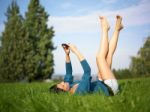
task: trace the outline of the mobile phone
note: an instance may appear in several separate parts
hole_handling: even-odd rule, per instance
[[[62,46],[66,48],[70,47],[66,44],[64,43],[63,43]]]

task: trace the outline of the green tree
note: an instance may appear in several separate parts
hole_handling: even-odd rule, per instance
[[[133,73],[133,74],[138,75],[150,75],[150,37],[148,37],[145,42],[143,46],[144,47],[141,47],[139,51],[137,56],[130,58],[132,59],[131,63],[130,68]]]
[[[3,81],[17,81],[22,79],[26,76],[25,75],[23,72],[23,66],[22,61],[23,57],[22,48],[24,47],[23,44],[25,43],[24,38],[24,32],[25,34],[23,27],[23,19],[21,15],[20,16],[19,8],[15,1],[14,0],[8,8],[6,13],[7,19],[7,20],[5,23],[5,28],[3,32],[2,31],[1,42],[2,42],[0,54],[0,80]]]
[[[132,76],[132,75],[131,71],[127,68],[123,69],[119,69],[117,70],[113,69],[113,72],[117,78],[118,79],[131,78]]]
[[[53,56],[52,52],[54,49],[52,39],[54,35],[54,32],[52,27],[50,28],[48,28],[47,23],[49,15],[46,13],[44,8],[40,5],[39,0],[31,0],[28,7],[28,11],[26,12],[26,16],[24,24],[25,24],[26,30],[28,32],[28,36],[30,44],[31,44],[31,48],[28,55],[27,65],[29,66],[30,70],[28,73],[29,73],[29,78],[30,80],[39,79],[44,79],[50,77],[52,77],[51,76],[53,72],[53,67],[54,63],[53,60]]]

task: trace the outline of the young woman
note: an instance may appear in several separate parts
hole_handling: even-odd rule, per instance
[[[84,57],[74,45],[70,44],[64,44],[62,45],[66,54],[66,74],[64,78],[64,81],[55,85],[50,88],[50,91],[57,92],[57,93],[61,91],[67,92],[68,91],[72,94],[81,94],[99,92],[103,93],[106,95],[115,95],[119,92],[117,80],[111,70],[112,61],[113,55],[116,49],[117,44],[120,31],[123,27],[122,22],[122,17],[118,15],[116,17],[116,24],[115,29],[113,35],[111,39],[108,44],[108,32],[110,28],[106,18],[104,17],[100,17],[100,20],[102,29],[102,33],[100,47],[97,54],[96,59],[98,70],[98,80],[93,82],[91,82],[91,70],[89,65]],[[84,72],[81,80],[79,81],[73,82],[72,69],[70,58],[69,53],[70,55],[70,50],[77,56],[80,62]]]

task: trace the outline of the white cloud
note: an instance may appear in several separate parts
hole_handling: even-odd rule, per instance
[[[108,19],[111,25],[114,24],[114,18],[116,14],[119,14],[123,16],[123,20],[124,26],[134,26],[139,25],[150,24],[150,13],[149,15],[150,10],[149,5],[150,7],[150,2],[147,0],[143,0],[145,1],[141,1],[138,5],[136,5],[123,9],[111,11],[109,10],[97,10],[89,14],[81,16],[71,16],[55,17],[51,16],[49,19],[48,25],[50,26],[53,25],[57,33],[65,33],[72,32],[70,33],[79,32],[88,32],[90,33],[97,32],[99,27],[98,26],[98,16],[101,15],[107,16]]]
[[[51,17],[49,23],[48,23],[51,27],[51,25],[54,26],[55,30],[60,33],[65,33],[70,32],[74,33],[75,32],[89,32],[93,30],[94,32],[95,28],[95,24],[97,23],[97,16],[95,19],[95,15],[91,16],[93,15],[85,15],[87,16],[73,17],[69,16],[63,17]]]

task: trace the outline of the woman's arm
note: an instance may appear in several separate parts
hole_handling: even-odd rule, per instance
[[[66,63],[70,63],[71,62],[70,59],[70,55],[68,54],[66,54]]]
[[[83,61],[85,58],[84,57],[79,51],[76,47],[76,46],[72,44],[68,44],[69,47],[72,52],[78,57],[79,61]]]
[[[65,52],[66,56],[66,74],[72,74],[72,67],[70,57],[70,49],[68,45],[66,44],[62,44],[62,46]]]
[[[70,57],[70,50],[69,46],[62,44],[62,46],[65,52],[66,56],[66,74],[64,78],[64,82],[67,83],[69,83],[70,85],[73,81],[72,71],[72,67]],[[67,84],[67,85],[68,85],[69,84]]]
[[[91,69],[88,63],[84,57],[79,51],[76,47],[75,45],[71,44],[68,45],[70,49],[78,58],[84,71],[84,73],[90,73],[91,71]]]
[[[66,63],[70,63],[70,49],[68,45],[66,44],[62,44],[62,46],[65,52],[66,56]]]
[[[90,89],[91,74],[91,69],[88,63],[84,57],[74,45],[70,44],[69,45],[70,49],[78,58],[84,71],[82,78],[80,81],[80,83],[75,85],[71,88],[70,93],[72,94],[76,93],[74,94],[81,94],[88,93]]]
[[[68,77],[72,77],[72,66],[69,54],[66,54],[66,73],[67,77],[70,76]]]

